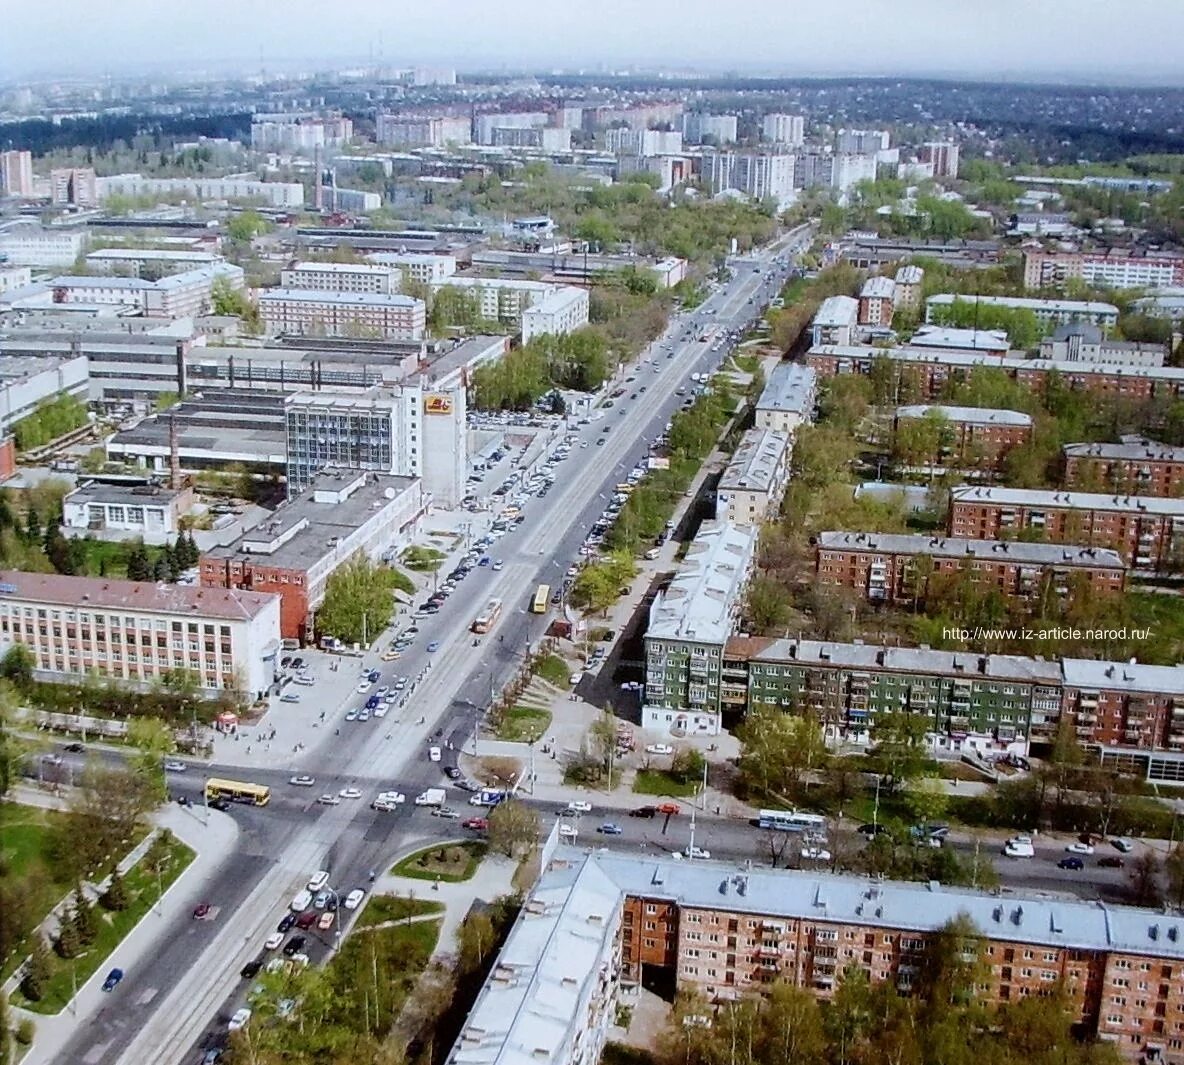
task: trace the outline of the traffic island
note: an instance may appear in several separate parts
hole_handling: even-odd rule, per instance
[[[422,880],[456,883],[470,880],[488,849],[485,843],[476,840],[430,846],[407,856],[394,865],[390,871],[390,875]]]

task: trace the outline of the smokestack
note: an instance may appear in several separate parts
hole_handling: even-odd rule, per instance
[[[181,489],[182,483],[179,456],[179,439],[175,416],[170,414],[169,423],[169,447],[170,469],[170,488],[175,491]]]

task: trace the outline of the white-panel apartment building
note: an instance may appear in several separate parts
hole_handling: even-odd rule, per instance
[[[400,275],[396,271],[386,266],[358,264],[303,261],[294,263],[281,271],[280,285],[284,288],[338,292],[365,292],[389,295],[399,292]]]
[[[778,145],[794,148],[799,147],[805,142],[805,118],[801,115],[778,113],[773,113],[763,116],[761,130],[762,139]]]
[[[569,333],[587,324],[589,320],[589,295],[586,289],[565,286],[524,310],[521,315],[522,340],[524,344],[538,336],[546,334],[560,335]]]
[[[409,280],[430,286],[443,283],[456,273],[457,263],[454,256],[407,252],[376,252],[366,255],[368,261],[377,265],[394,269],[401,275],[405,274]]]
[[[261,292],[257,301],[266,332],[271,335],[281,334],[335,337],[374,338],[417,341],[423,339],[426,323],[426,310],[423,301],[399,294],[389,295],[366,292],[327,292],[279,287]]]

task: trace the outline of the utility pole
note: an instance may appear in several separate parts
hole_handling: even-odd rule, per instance
[[[707,759],[704,758],[702,781],[700,793],[700,807],[706,813],[706,794],[708,783],[708,766]]]
[[[873,811],[873,827],[878,827],[878,812],[880,789],[882,779],[882,775],[877,774],[875,792]]]

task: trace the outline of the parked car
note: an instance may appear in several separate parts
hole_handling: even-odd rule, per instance
[[[656,743],[645,746],[645,753],[657,755],[670,755],[674,753],[673,746],[666,744]]]
[[[302,950],[306,942],[306,937],[300,935],[292,937],[284,947],[283,952],[286,956],[290,957]]]
[[[260,960],[256,959],[246,963],[240,971],[241,978],[246,979],[253,979],[261,970],[264,963]]]
[[[486,831],[488,828],[488,820],[483,817],[471,817],[462,822],[462,828],[474,831]]]
[[[832,857],[831,853],[824,848],[816,846],[808,846],[801,849],[800,855],[803,861],[830,861]]]
[[[859,833],[870,839],[880,835],[888,834],[889,830],[885,825],[868,823],[860,826],[857,830]]]
[[[271,951],[279,948],[283,941],[284,932],[275,932],[268,936],[263,945],[264,950]]]
[[[687,859],[695,859],[710,860],[710,852],[697,846],[692,845],[688,845],[683,854]]]
[[[1114,848],[1125,854],[1130,853],[1133,849],[1134,845],[1132,840],[1126,837],[1116,837],[1111,841]]]
[[[293,912],[289,912],[284,915],[277,926],[277,933],[282,934],[287,933],[294,925],[297,919],[297,914]]]
[[[1079,841],[1069,844],[1065,849],[1069,854],[1093,855],[1095,849],[1092,844],[1084,843]]]
[[[231,1032],[238,1031],[246,1027],[250,1020],[252,1015],[252,1010],[248,1007],[241,1007],[232,1016],[228,1024],[228,1030]]]
[[[588,802],[584,800],[573,800],[567,804],[567,810],[577,813],[588,813],[592,812],[592,805]]]

